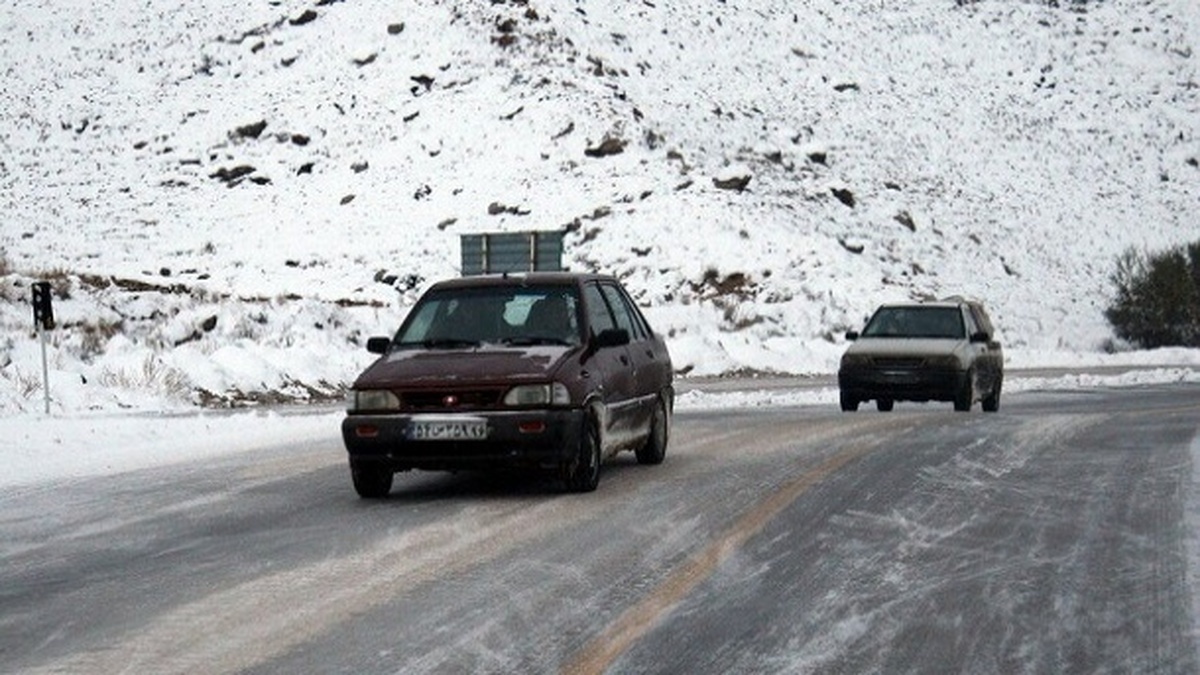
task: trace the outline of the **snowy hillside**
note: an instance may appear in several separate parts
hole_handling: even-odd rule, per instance
[[[967,294],[987,301],[1013,365],[1101,361],[1110,332],[1102,319],[1114,258],[1129,245],[1153,249],[1200,239],[1200,11],[1193,0],[1019,1],[916,0],[902,3],[759,0],[535,1],[242,0],[33,2],[0,6],[0,250],[0,410],[33,410],[40,405],[40,359],[28,303],[31,280],[53,281],[59,327],[51,336],[52,395],[59,410],[334,397],[370,358],[361,347],[368,335],[389,334],[425,285],[459,272],[459,234],[488,231],[567,228],[567,267],[609,271],[623,278],[670,344],[680,373],[701,375],[746,370],[804,374],[833,372],[844,334],[882,300]]]

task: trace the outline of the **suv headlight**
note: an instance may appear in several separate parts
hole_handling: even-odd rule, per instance
[[[351,411],[392,411],[399,410],[400,406],[399,398],[392,392],[387,390],[352,390],[348,397],[348,406]]]
[[[865,368],[872,366],[872,360],[870,356],[863,354],[844,354],[841,360],[841,368]]]
[[[516,386],[509,390],[503,400],[504,405],[520,407],[543,406],[566,406],[570,404],[570,398],[568,390],[563,384],[556,382],[551,384],[523,385]]]

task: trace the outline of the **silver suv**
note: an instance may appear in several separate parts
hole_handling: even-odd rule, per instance
[[[874,400],[879,411],[892,411],[895,401],[952,401],[956,411],[968,411],[979,400],[984,411],[996,412],[999,408],[1003,377],[1003,353],[988,315],[980,302],[954,297],[938,302],[887,304],[876,309],[861,333],[850,331],[846,336],[852,343],[842,357],[838,375],[841,410],[854,412],[862,401]]]

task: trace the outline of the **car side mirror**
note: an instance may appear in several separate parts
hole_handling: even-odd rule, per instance
[[[593,342],[593,348],[599,349],[622,346],[629,344],[631,340],[629,333],[626,329],[620,329],[614,328],[604,330],[594,337]]]
[[[975,333],[970,336],[970,343],[990,343],[990,336],[986,332],[980,331]]]
[[[848,331],[845,335],[846,341],[856,341],[860,336],[859,332],[855,331]]]
[[[390,338],[384,337],[372,337],[367,340],[366,347],[367,351],[373,354],[386,354],[391,341]]]

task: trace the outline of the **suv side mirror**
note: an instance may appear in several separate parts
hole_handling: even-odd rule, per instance
[[[391,341],[390,338],[384,337],[370,337],[367,341],[366,347],[367,351],[373,354],[386,354]]]
[[[628,330],[614,328],[604,330],[594,337],[593,342],[593,348],[598,349],[622,346],[630,343],[631,339]]]
[[[860,336],[859,332],[851,330],[846,332],[845,337],[847,341],[856,341]]]

